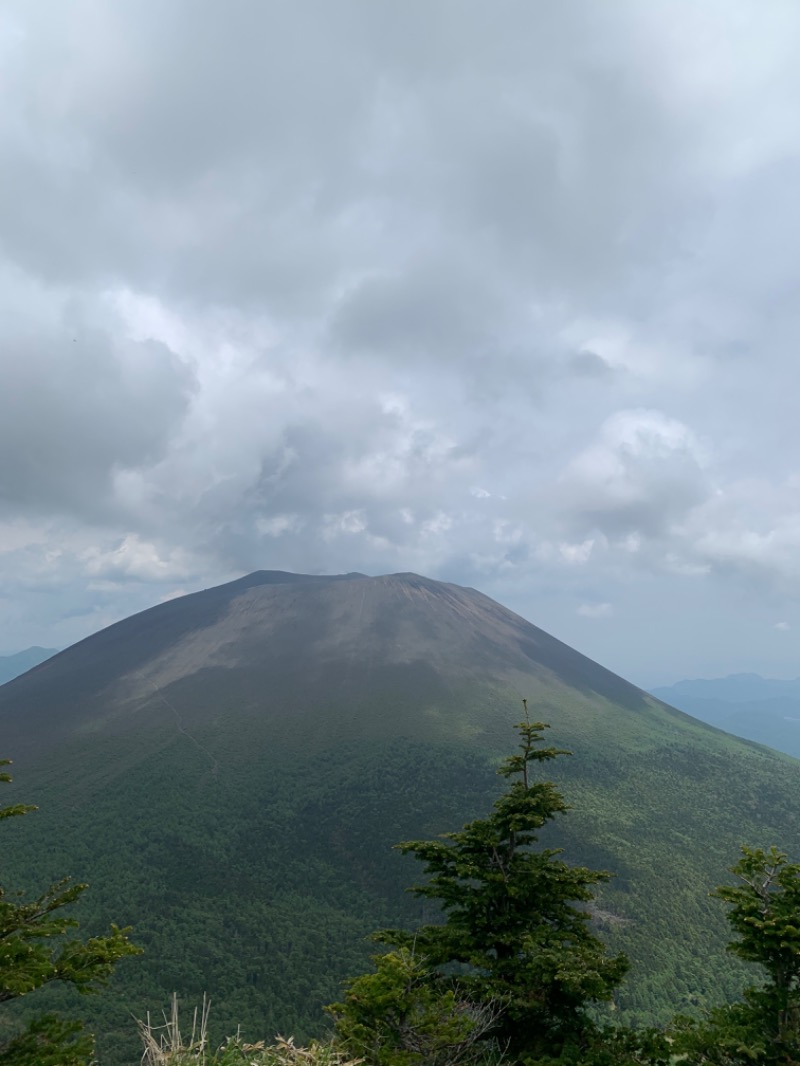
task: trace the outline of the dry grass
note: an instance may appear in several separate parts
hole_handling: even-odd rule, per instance
[[[216,1050],[210,1050],[208,1044],[208,1020],[211,1003],[204,994],[202,1008],[193,1011],[190,1037],[185,1041],[181,1033],[177,995],[173,993],[169,1015],[164,1011],[162,1024],[153,1026],[149,1012],[146,1021],[137,1021],[144,1047],[141,1066],[361,1066],[362,1059],[349,1058],[329,1043],[312,1043],[308,1047],[296,1046],[293,1037],[276,1036],[274,1043],[268,1045],[263,1041],[253,1044],[244,1042],[238,1034]]]
[[[199,1066],[206,1066],[207,1058],[207,1034],[210,1000],[204,994],[202,1007],[199,1012],[197,1008],[193,1010],[191,1036],[186,1044],[180,1031],[179,1012],[177,994],[173,993],[170,1014],[163,1013],[164,1021],[162,1025],[153,1025],[148,1011],[146,1022],[138,1019],[137,1023],[144,1046],[142,1061],[143,1066],[182,1066],[190,1063]]]

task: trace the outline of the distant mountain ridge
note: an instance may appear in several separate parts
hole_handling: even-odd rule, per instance
[[[371,930],[431,919],[404,890],[421,872],[392,848],[397,841],[436,836],[484,814],[500,787],[494,768],[513,748],[524,697],[534,719],[551,723],[548,741],[575,753],[544,768],[560,783],[572,808],[547,837],[571,859],[617,874],[598,899],[597,916],[612,949],[628,951],[635,967],[617,1005],[633,1021],[653,1021],[736,992],[741,972],[724,951],[727,925],[707,893],[725,877],[742,841],[764,846],[800,838],[800,763],[728,736],[655,699],[476,590],[412,574],[315,576],[259,571],[234,582],[169,601],[109,626],[0,688],[1,754],[15,759],[14,799],[40,805],[37,815],[14,821],[14,847],[3,851],[8,884],[38,886],[66,872],[92,885],[82,904],[88,927],[132,923],[146,954],[124,966],[111,999],[88,1004],[106,1038],[102,1062],[133,1061],[129,1015],[156,1009],[174,989],[190,1000],[211,993],[222,1034],[242,1023],[253,1040],[287,1030],[303,1039],[323,1027],[320,1005],[338,998],[341,980],[365,967]]]
[[[750,672],[714,679],[682,680],[670,686],[654,688],[651,695],[697,718],[741,737],[761,743],[800,758],[800,678],[790,680],[770,679]]]
[[[43,662],[57,653],[58,649],[33,646],[22,651],[7,655],[0,655],[0,685],[5,683],[22,674]]]

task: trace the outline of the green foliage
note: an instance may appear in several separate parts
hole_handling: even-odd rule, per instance
[[[789,863],[786,855],[773,847],[767,850],[742,847],[742,859],[732,869],[740,883],[720,887],[712,894],[731,905],[727,918],[738,938],[729,945],[729,951],[748,962],[758,964],[764,972],[764,984],[748,987],[744,993],[744,1002],[716,1009],[701,1024],[682,1019],[677,1028],[678,1044],[693,1062],[727,1066],[752,1063],[800,1063],[800,864]]]
[[[791,1063],[791,1059],[775,1059],[772,1043],[766,1036],[758,1010],[746,1002],[742,1002],[712,1009],[703,1019],[679,1017],[673,1022],[672,1037],[675,1050],[680,1053],[682,1061],[695,1066],[749,1066],[778,1062]]]
[[[81,1022],[66,1021],[53,1015],[43,1015],[31,1021],[24,1031],[13,1038],[0,1049],[0,1066],[82,1066],[93,1060],[94,1040],[91,1034],[85,1033]]]
[[[744,960],[761,965],[766,972],[767,984],[759,993],[766,1012],[770,1014],[776,1035],[781,1038],[797,1028],[798,1017],[800,972],[800,864],[789,864],[786,855],[774,847],[767,851],[744,847],[742,857],[732,870],[742,884],[717,888],[715,895],[732,905],[727,918],[739,938],[728,949]]]
[[[127,932],[112,925],[110,935],[91,937],[85,941],[65,935],[79,924],[76,919],[55,914],[78,899],[87,886],[62,880],[31,901],[22,901],[18,895],[11,897],[0,886],[0,1003],[23,997],[53,982],[65,983],[84,994],[96,991],[110,976],[117,961],[140,950],[128,941]],[[93,1052],[93,1037],[83,1033],[81,1023],[64,1021],[48,1014],[29,1021],[27,1027],[0,1045],[0,1066],[78,1066],[89,1061]],[[36,809],[28,805],[18,804],[0,809],[0,820],[26,814]],[[8,784],[11,779],[7,772],[1,772],[0,781]],[[9,760],[1,760],[0,765],[9,766]]]
[[[494,1004],[475,1001],[466,996],[457,983],[444,984],[422,959],[406,947],[375,957],[376,971],[357,978],[348,984],[345,1002],[326,1008],[335,1019],[337,1038],[345,1048],[377,1066],[445,1066],[452,1063],[465,1064],[485,1058],[486,1048],[478,1043],[490,1034],[500,1012]]]
[[[425,1029],[436,1013],[451,1019],[457,997],[495,1011],[494,1021],[483,1034],[514,1061],[539,1060],[546,1054],[558,1056],[568,1045],[581,1045],[598,1031],[586,1011],[592,1004],[609,999],[628,968],[624,955],[610,957],[589,926],[593,886],[607,881],[609,874],[565,863],[557,849],[535,848],[542,828],[567,806],[554,784],[531,780],[530,767],[568,753],[541,746],[543,723],[519,723],[520,752],[503,761],[498,773],[513,780],[487,818],[476,820],[438,841],[408,841],[397,846],[424,862],[428,880],[410,891],[440,904],[444,923],[425,925],[415,932],[393,929],[378,932],[375,938],[401,949],[380,962],[376,975],[351,983],[345,1002],[333,1008],[339,1036],[359,1054],[371,1046],[390,1051],[386,1066],[401,1066],[424,1061],[421,1052],[408,1058],[408,1038],[399,1039],[411,1011],[417,1013],[416,1029]],[[426,959],[427,973],[414,960],[416,955]]]
[[[672,1047],[661,1031],[651,1028],[636,1030],[625,1027],[598,1026],[592,1032],[584,1033],[581,1041],[566,1043],[556,1057],[545,1056],[525,1060],[530,1066],[562,1066],[670,1066],[675,1063]]]

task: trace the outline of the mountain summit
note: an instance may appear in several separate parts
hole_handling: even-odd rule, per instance
[[[92,883],[90,920],[131,922],[147,956],[127,967],[117,991],[120,1031],[175,989],[186,997],[212,994],[220,1027],[243,1023],[253,1039],[287,1029],[299,1037],[321,1027],[320,1004],[338,997],[341,980],[363,968],[371,929],[431,920],[402,889],[420,875],[391,845],[452,830],[485,812],[500,788],[494,768],[514,747],[524,697],[533,718],[551,723],[550,741],[575,753],[549,766],[573,807],[547,840],[572,859],[617,874],[596,904],[595,919],[615,949],[628,951],[635,966],[618,1005],[632,1019],[653,1020],[734,991],[740,974],[723,950],[728,931],[721,910],[707,898],[737,857],[739,844],[792,846],[800,826],[800,763],[707,726],[653,698],[480,593],[413,574],[324,577],[260,571],[236,581],[161,604],[99,632],[0,688],[1,754],[15,759],[15,791],[42,810],[17,832],[10,873],[31,879],[66,872]],[[105,1017],[100,1028],[114,1036],[114,1024]]]
[[[568,690],[587,701],[606,700],[635,712],[652,714],[653,702],[641,691],[477,591],[407,573],[372,578],[359,574],[323,577],[260,570],[240,580],[164,603],[117,623],[66,650],[0,693],[5,738],[21,767],[24,752],[70,741],[76,734],[131,730],[179,714],[185,727],[206,727],[235,701],[238,715],[294,724],[299,744],[318,743],[319,715],[330,721],[337,739],[350,727],[333,715],[332,707],[343,707],[355,737],[382,731],[383,714],[400,698],[406,707],[404,724],[418,739],[450,736],[450,728],[463,728],[465,718],[480,733],[514,719],[523,695],[558,719],[560,696]],[[499,723],[487,707],[483,693],[494,686],[504,693]],[[441,704],[451,704],[457,692],[463,697],[451,721],[431,712]],[[166,728],[164,742],[175,739]],[[353,712],[363,706],[363,719]],[[514,698],[507,702],[509,684]]]

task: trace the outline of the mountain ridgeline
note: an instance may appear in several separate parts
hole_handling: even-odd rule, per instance
[[[0,655],[0,685],[14,678],[31,669],[56,653],[57,649],[48,649],[36,646],[10,655]]]
[[[14,758],[14,798],[39,804],[40,812],[5,829],[4,857],[9,885],[32,889],[67,872],[91,884],[78,915],[87,931],[130,922],[146,956],[123,963],[112,989],[93,1005],[102,1063],[111,1063],[131,1030],[129,1015],[159,1008],[174,989],[190,1001],[210,992],[219,1037],[241,1025],[249,1039],[291,1032],[301,1039],[324,1030],[321,1005],[339,997],[342,980],[365,969],[371,930],[431,922],[429,907],[403,890],[420,876],[412,860],[391,848],[398,841],[436,836],[485,813],[501,787],[495,767],[514,747],[524,697],[534,718],[551,723],[548,740],[575,753],[546,767],[573,808],[547,835],[568,859],[617,874],[600,892],[592,914],[612,951],[626,951],[634,964],[616,1005],[626,1020],[653,1021],[736,994],[743,973],[723,949],[729,934],[722,909],[707,894],[725,878],[742,842],[760,846],[776,843],[796,854],[800,819],[800,763],[712,728],[668,707],[472,589],[412,575],[323,577],[260,571],[235,582],[167,602],[101,631],[0,688],[0,754]]]
[[[770,679],[754,674],[735,674],[724,678],[712,679],[684,680],[668,687],[654,689],[651,693],[661,700],[679,708],[697,718],[734,734],[769,746],[796,757],[800,757],[800,679],[786,680]]]

